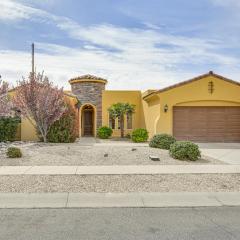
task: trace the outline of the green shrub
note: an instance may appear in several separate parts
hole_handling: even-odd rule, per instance
[[[156,134],[158,135],[154,135],[152,139],[150,141],[149,145],[150,147],[164,149],[169,150],[171,144],[172,144],[176,142],[176,140],[173,136],[166,134]]]
[[[172,157],[176,159],[183,160],[187,160],[196,161],[200,156],[201,158],[201,153],[199,149],[198,145],[188,141],[178,141],[176,142],[170,146],[170,148],[169,152]]]
[[[63,114],[61,118],[52,124],[47,135],[47,140],[48,142],[59,143],[68,143],[75,142],[77,135],[76,125],[77,125],[76,121],[77,121],[75,110],[73,108],[69,103],[67,106],[67,111]]]
[[[148,133],[146,129],[140,128],[139,129],[135,129],[132,133],[132,134],[131,138],[133,142],[146,142],[148,139]]]
[[[15,147],[9,147],[7,150],[7,157],[12,158],[21,158],[22,157],[22,153],[20,149]]]
[[[101,126],[103,127],[98,128],[97,133],[98,137],[102,139],[109,139],[107,138],[111,137],[112,133],[113,133],[112,129],[106,126]]]
[[[13,141],[16,135],[17,129],[20,122],[20,119],[16,117],[4,117],[0,118],[0,142],[7,141]]]

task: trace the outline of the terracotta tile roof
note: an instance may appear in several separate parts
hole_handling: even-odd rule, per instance
[[[70,81],[74,80],[85,79],[99,80],[108,81],[106,79],[92,75],[88,74],[87,74],[85,75],[84,75],[72,78],[71,80],[70,78]]]
[[[197,81],[201,79],[209,76],[213,76],[217,78],[234,84],[240,86],[240,82],[235,81],[222,76],[217,74],[212,71],[211,71],[207,73],[196,77],[189,80],[184,81],[170,86],[162,89],[160,89],[154,92],[152,92],[142,98],[146,98],[157,93],[160,93],[174,88],[187,84]]]

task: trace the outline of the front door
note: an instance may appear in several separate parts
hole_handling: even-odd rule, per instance
[[[91,110],[85,110],[84,113],[84,136],[92,136],[93,134],[93,111]]]

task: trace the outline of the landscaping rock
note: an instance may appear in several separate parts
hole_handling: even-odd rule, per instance
[[[149,158],[153,161],[160,161],[160,158],[157,156],[150,155]]]
[[[85,176],[77,175],[79,176],[70,175],[66,176],[52,175],[24,175],[4,176],[0,176],[0,192],[65,192],[137,192],[240,192],[240,178],[239,174],[175,174],[163,175],[99,175]]]
[[[156,148],[151,148],[147,146],[133,146],[132,143],[127,143],[123,145],[109,140],[110,144],[105,145],[100,143],[93,143],[90,145],[87,141],[87,144],[78,142],[67,144],[53,144],[37,142],[36,143],[30,142],[19,143],[14,142],[9,144],[2,143],[2,153],[0,157],[0,166],[13,165],[27,166],[38,165],[55,165],[61,166],[72,165],[76,166],[105,165],[158,165],[160,164],[167,165],[206,164],[225,164],[223,162],[203,156],[203,158],[194,162],[190,161],[181,161],[174,159],[170,156],[168,151]],[[23,153],[23,157],[17,161],[7,158],[5,154],[7,147],[20,147]],[[158,156],[161,161],[150,161],[149,156]],[[135,148],[135,152],[131,150]]]

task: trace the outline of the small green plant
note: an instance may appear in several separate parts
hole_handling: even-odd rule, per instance
[[[135,129],[132,133],[132,134],[131,138],[133,142],[138,142],[136,143],[145,142],[148,140],[148,133],[146,129],[140,128],[139,129]]]
[[[98,128],[97,133],[98,137],[102,139],[109,139],[107,138],[111,137],[112,133],[113,133],[112,129],[106,126],[101,126],[103,127]]]
[[[169,150],[171,144],[175,143],[176,141],[176,140],[173,136],[166,134],[158,134],[154,135],[152,139],[150,141],[149,145],[150,147],[164,149]]]
[[[1,118],[0,119],[0,142],[5,141],[13,141],[16,135],[17,129],[19,125],[20,121],[20,119],[16,117],[3,117]]]
[[[22,157],[22,153],[20,149],[16,147],[9,147],[7,150],[7,157],[12,158],[20,158]]]
[[[201,153],[199,149],[198,145],[188,141],[178,141],[176,142],[170,146],[170,148],[169,152],[172,157],[179,160],[187,160],[194,161],[198,160],[199,157],[201,157]]]

